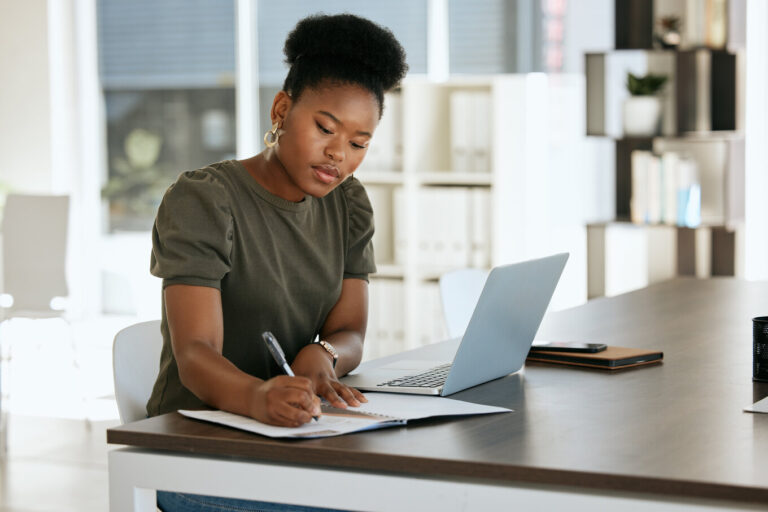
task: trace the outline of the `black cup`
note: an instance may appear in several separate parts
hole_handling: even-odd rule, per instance
[[[768,316],[753,318],[753,381],[768,382]]]

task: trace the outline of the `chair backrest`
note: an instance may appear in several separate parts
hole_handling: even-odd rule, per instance
[[[146,404],[150,396],[159,371],[159,365],[162,346],[162,338],[159,319],[132,325],[119,331],[115,337],[113,347],[113,366],[115,394],[120,418],[123,424],[142,419],[146,417]]]
[[[66,297],[68,293],[66,274],[67,237],[69,213],[69,196],[9,194],[6,199],[2,222],[3,293],[11,295],[14,300],[11,310],[40,311],[51,311],[50,302],[55,297]]]
[[[439,285],[445,323],[449,337],[454,338],[463,336],[484,286],[488,275],[487,271],[471,268],[452,271],[442,275],[439,280]]]

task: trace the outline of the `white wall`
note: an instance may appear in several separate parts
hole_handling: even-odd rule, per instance
[[[768,37],[765,30],[768,25],[768,2],[747,2],[746,70],[746,125],[745,142],[746,146],[745,193],[745,274],[746,279],[768,279],[768,203],[766,199],[768,192]]]
[[[104,172],[103,113],[97,73],[95,0],[1,0],[0,5],[0,152],[3,156],[0,168],[0,198],[5,192],[69,194],[70,198],[69,247],[67,267],[70,296],[69,311],[72,316],[97,313],[100,309],[99,247],[101,235],[100,190]]]
[[[568,3],[565,24],[565,41],[563,67],[563,73],[584,73],[585,53],[608,51],[614,48],[614,0],[572,0]]]
[[[585,65],[585,53],[611,51],[614,45],[614,0],[573,0],[568,3],[565,24],[565,39],[563,71],[570,74],[583,74]],[[583,217],[589,222],[612,220],[615,216],[615,145],[611,139],[596,137],[586,137],[583,141],[583,169],[590,171],[583,176],[584,183],[582,191],[585,195],[582,199]],[[582,134],[586,133],[586,124],[580,128]]]
[[[0,3],[0,76],[2,80],[0,91],[0,153],[3,157],[0,167],[0,181],[17,191],[46,193],[51,191],[51,140],[49,56],[48,49],[48,16],[46,0],[5,0]]]

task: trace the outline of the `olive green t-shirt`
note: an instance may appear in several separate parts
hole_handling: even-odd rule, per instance
[[[308,197],[298,203],[285,200],[270,193],[259,184],[238,161],[225,161],[197,170],[183,173],[167,191],[159,208],[153,230],[151,274],[163,278],[163,288],[173,284],[182,284],[212,287],[221,290],[224,330],[223,355],[244,372],[266,380],[282,373],[271,357],[261,338],[262,331],[271,330],[281,343],[289,362],[293,360],[301,348],[311,342],[340,296],[343,278],[366,279],[375,269],[371,239],[373,232],[373,213],[367,194],[358,180],[351,176],[324,198]],[[184,408],[201,408],[204,403],[182,385],[172,349],[163,298],[161,329],[163,340],[159,374],[147,406],[148,415],[153,416]]]

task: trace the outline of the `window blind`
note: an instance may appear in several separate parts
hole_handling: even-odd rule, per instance
[[[235,1],[202,0],[98,0],[98,35],[100,75],[104,89],[201,88],[223,86],[233,86],[235,74]]]

